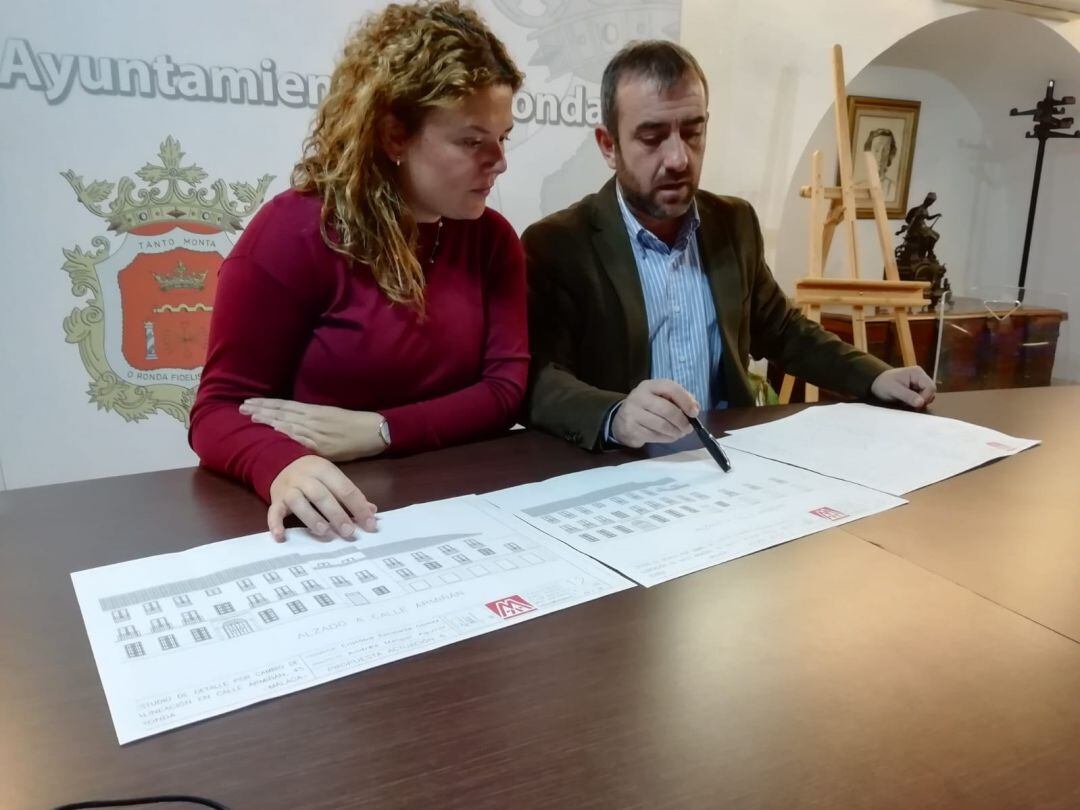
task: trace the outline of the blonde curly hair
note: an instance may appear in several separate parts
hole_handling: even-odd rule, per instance
[[[312,129],[304,143],[302,156],[293,169],[292,186],[299,191],[318,193],[322,199],[321,230],[324,241],[333,250],[369,266],[381,290],[392,301],[423,309],[424,273],[415,253],[418,227],[401,194],[396,167],[380,146],[381,125],[389,114],[402,123],[408,136],[418,131],[429,109],[445,106],[488,86],[506,85],[516,92],[524,79],[502,44],[474,11],[456,0],[422,1],[406,5],[393,4],[363,20],[348,41],[332,75],[328,93],[319,106]]]

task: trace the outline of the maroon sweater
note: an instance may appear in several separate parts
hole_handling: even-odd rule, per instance
[[[381,413],[389,422],[393,454],[409,453],[482,438],[512,425],[522,403],[528,367],[524,258],[519,240],[506,219],[488,208],[478,220],[444,220],[442,226],[422,225],[417,253],[426,272],[426,319],[421,319],[412,307],[391,303],[381,292],[367,266],[354,264],[325,245],[319,230],[320,199],[290,190],[275,197],[256,214],[220,269],[206,362],[191,415],[189,442],[206,466],[245,481],[268,501],[270,484],[286,465],[311,451],[267,425],[255,424],[237,408],[248,397],[270,397]]]

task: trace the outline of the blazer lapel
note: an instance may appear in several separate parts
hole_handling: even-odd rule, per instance
[[[598,192],[593,208],[593,232],[592,241],[601,265],[608,276],[618,296],[625,318],[625,346],[632,386],[649,376],[651,363],[648,342],[648,323],[642,287],[628,233],[617,203],[614,178]]]
[[[739,391],[745,387],[743,365],[738,359],[740,322],[743,317],[743,274],[732,241],[731,226],[710,203],[707,199],[699,196],[698,201],[701,223],[698,233],[701,258],[713,298],[723,345],[722,364],[728,401],[732,404],[749,404],[740,402]]]

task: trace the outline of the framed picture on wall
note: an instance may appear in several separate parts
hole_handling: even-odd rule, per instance
[[[914,151],[921,103],[917,101],[855,96],[848,96],[848,112],[851,131],[851,148],[853,159],[853,176],[856,184],[867,182],[864,150],[873,152],[877,161],[887,213],[889,219],[902,219],[906,214]],[[868,203],[858,207],[857,215],[859,219],[873,218],[872,206]]]

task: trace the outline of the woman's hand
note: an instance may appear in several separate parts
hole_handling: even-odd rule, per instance
[[[328,460],[317,455],[307,455],[293,461],[276,476],[270,487],[271,504],[268,511],[268,527],[275,540],[281,543],[285,538],[284,519],[289,514],[295,514],[316,537],[328,538],[337,535],[346,539],[353,538],[358,527],[368,531],[377,531],[376,508],[338,467]]]
[[[379,434],[379,427],[384,419],[379,413],[364,411],[353,411],[330,406],[315,405],[280,399],[253,398],[244,401],[239,408],[240,412],[249,416],[254,422],[266,424],[287,435],[308,449],[329,460],[342,462],[379,454],[386,448]]]

